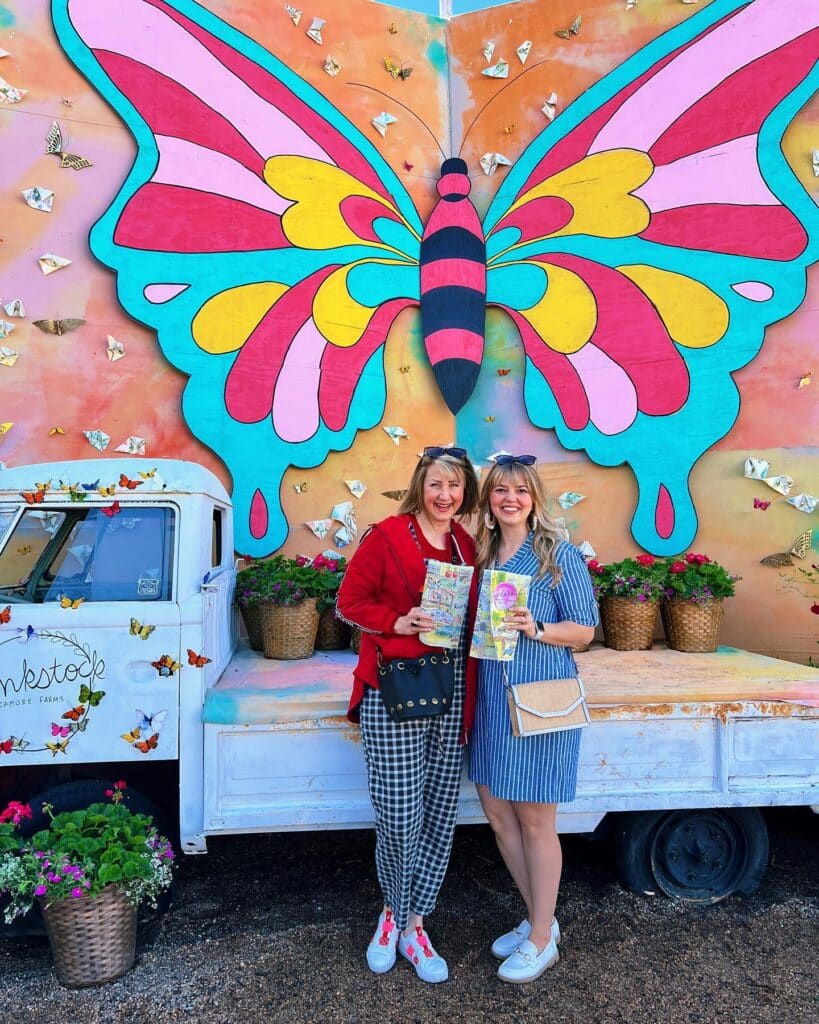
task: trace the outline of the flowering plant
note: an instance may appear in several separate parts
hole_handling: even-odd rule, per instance
[[[332,559],[320,554],[314,557],[298,556],[292,559],[279,555],[265,561],[255,563],[237,574],[237,600],[241,607],[246,608],[263,602],[278,605],[292,606],[310,597],[316,598],[318,611],[334,606],[336,593],[347,565],[343,558]]]
[[[593,558],[586,564],[593,579],[594,591],[596,598],[609,597],[623,597],[644,602],[655,602],[663,595],[664,564],[649,553],[634,557],[628,557],[618,562],[603,564]]]
[[[669,598],[681,598],[701,605],[709,600],[735,596],[735,582],[741,578],[730,573],[721,565],[702,554],[688,553],[678,557],[665,560],[664,565],[665,574],[664,589],[665,596]]]
[[[168,840],[159,835],[148,816],[131,812],[121,801],[127,783],[120,781],[105,795],[110,795],[110,803],[95,803],[82,810],[54,814],[52,805],[44,804],[43,808],[50,820],[49,827],[26,839],[18,833],[24,818],[31,818],[31,808],[14,800],[0,815],[0,891],[8,895],[4,915],[7,923],[28,911],[37,898],[49,904],[62,900],[98,895],[107,885],[118,884],[134,907],[144,901],[156,907],[157,896],[171,884],[174,853]]]

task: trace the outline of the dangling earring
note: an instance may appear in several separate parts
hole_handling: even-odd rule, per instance
[[[527,523],[530,532],[534,531],[537,524],[537,517],[534,511],[528,516]]]
[[[489,530],[493,530],[496,526],[496,522],[494,518],[489,511],[485,511],[483,519],[485,527]]]

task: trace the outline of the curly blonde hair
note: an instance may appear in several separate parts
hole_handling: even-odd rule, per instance
[[[478,507],[477,552],[476,564],[479,571],[493,566],[498,555],[501,537],[500,529],[496,523],[490,528],[486,522],[489,511],[489,497],[493,489],[500,483],[524,484],[532,499],[533,505],[528,524],[533,533],[532,548],[539,563],[536,579],[552,573],[552,586],[556,586],[561,579],[562,571],[555,561],[554,552],[558,543],[565,538],[565,534],[546,510],[547,496],[545,487],[534,467],[515,463],[510,465],[493,465],[482,482]]]

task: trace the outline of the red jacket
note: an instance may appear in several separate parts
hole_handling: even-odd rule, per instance
[[[426,572],[424,558],[410,531],[410,515],[399,515],[391,517],[372,527],[361,543],[347,569],[337,595],[337,608],[341,617],[362,630],[359,658],[356,668],[348,713],[350,721],[358,722],[358,708],[367,686],[378,688],[377,647],[385,660],[417,657],[431,650],[416,637],[396,634],[393,629],[397,619],[420,604]],[[473,659],[467,659],[463,742],[474,720],[477,675]],[[475,542],[462,526],[453,522],[452,533],[465,564],[473,565],[475,560]],[[474,610],[477,588],[473,579],[470,621]]]

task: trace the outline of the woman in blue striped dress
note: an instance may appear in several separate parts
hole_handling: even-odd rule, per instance
[[[581,732],[577,729],[526,737],[514,737],[508,710],[503,669],[510,683],[576,676],[576,667],[570,648],[590,642],[599,616],[590,579],[583,559],[546,511],[546,492],[534,466],[535,456],[498,456],[482,485],[478,542],[478,569],[497,568],[532,577],[527,608],[513,611],[507,620],[520,634],[513,662],[481,660],[476,718],[471,741],[470,777],[476,784],[483,810],[494,832],[501,855],[528,909],[524,921],[493,943],[492,953],[503,961],[497,975],[506,982],[525,982],[536,978],[557,961],[560,934],[554,914],[562,866],[561,846],[556,831],[557,804],[574,800]]]

